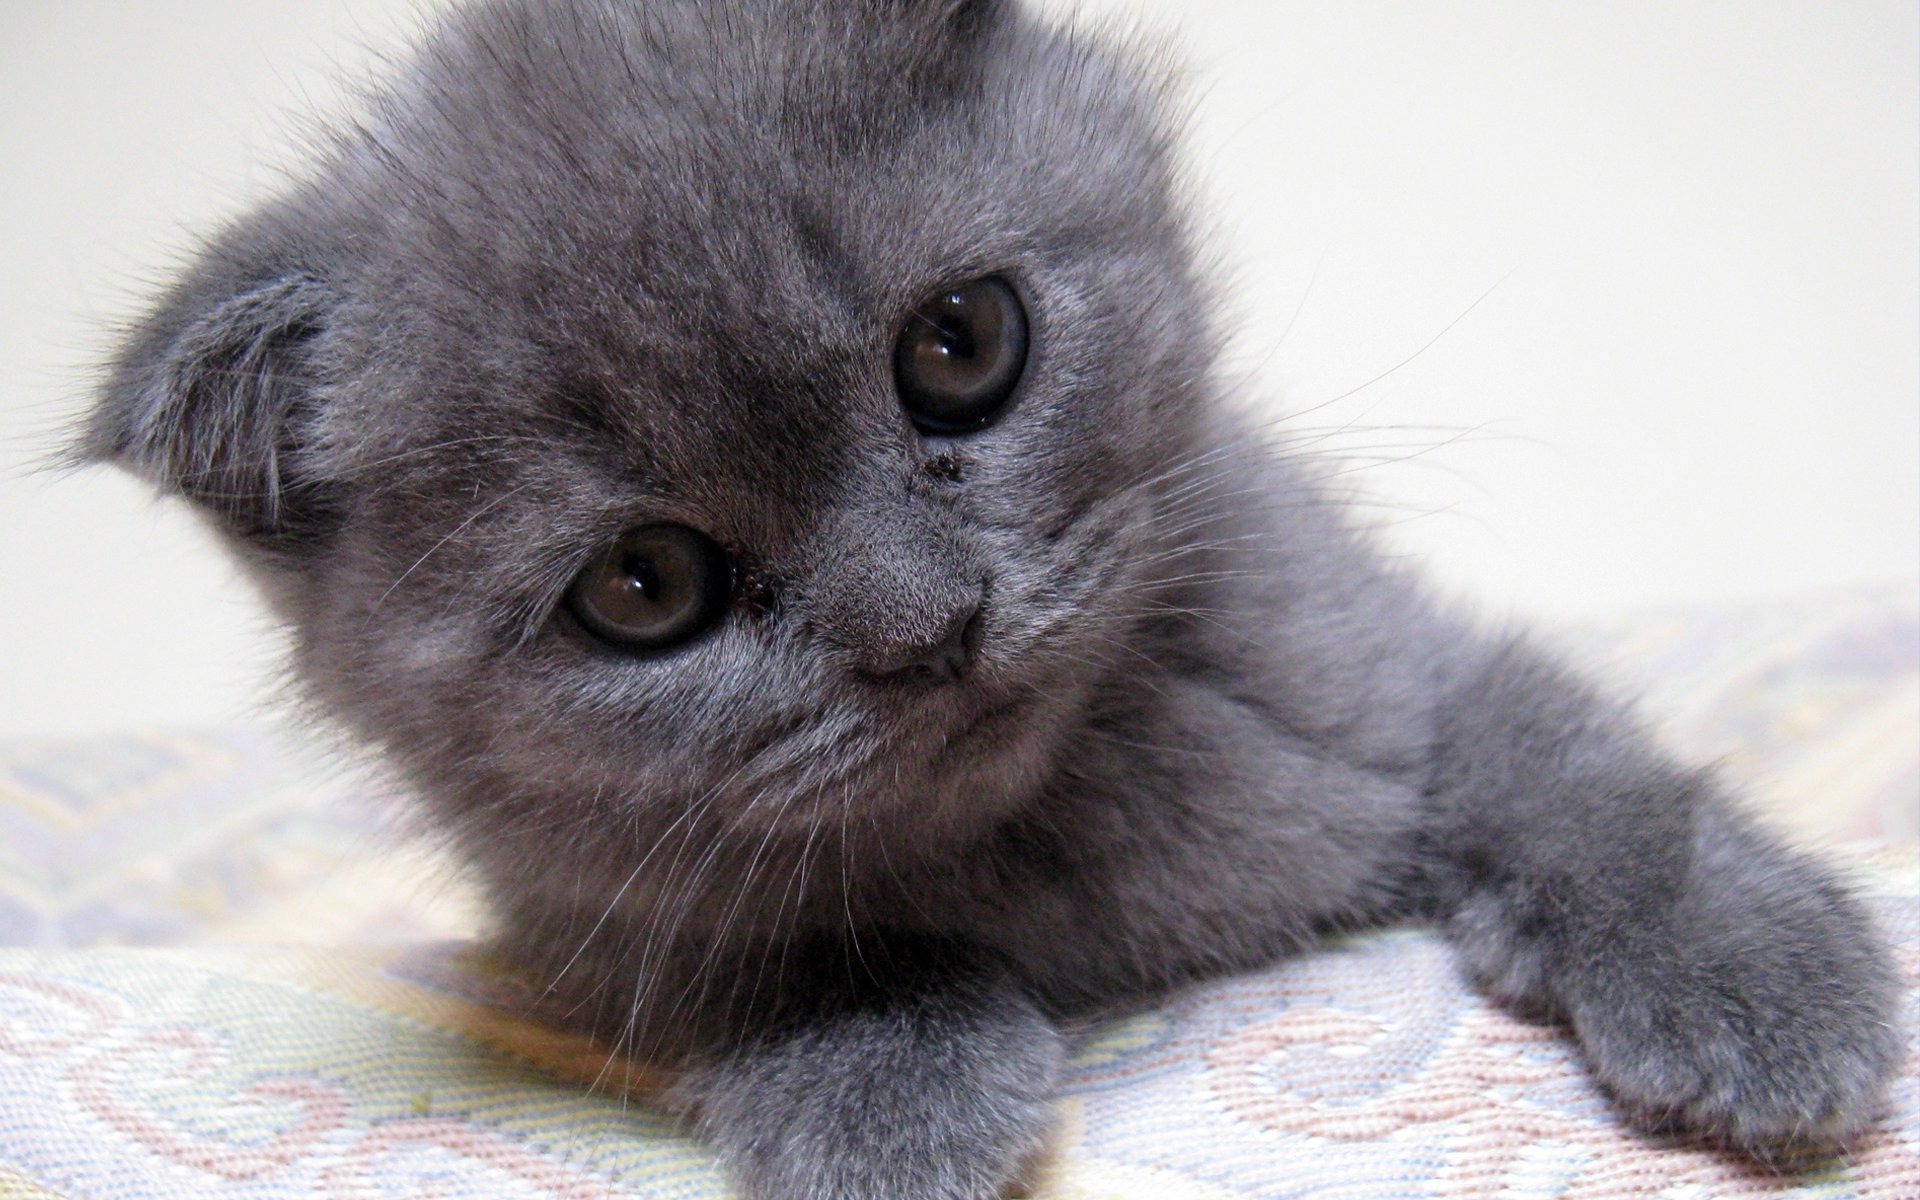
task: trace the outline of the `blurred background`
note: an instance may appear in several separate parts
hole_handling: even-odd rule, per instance
[[[1728,605],[1920,584],[1920,7],[1907,0],[1575,4],[1201,0],[1162,4],[1081,1],[1078,20],[1118,21],[1170,38],[1188,65],[1198,115],[1192,155],[1237,327],[1235,378],[1354,458],[1362,487],[1383,500],[1387,536],[1489,612],[1562,625],[1660,606]],[[254,599],[186,513],[112,473],[41,471],[85,398],[111,332],[206,230],[276,185],[306,122],[349,101],[340,81],[363,77],[427,18],[415,0],[6,0],[0,7],[0,650],[0,735],[249,722],[271,690],[276,636]]]

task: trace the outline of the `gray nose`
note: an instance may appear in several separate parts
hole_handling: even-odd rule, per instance
[[[830,662],[851,674],[871,680],[929,684],[955,680],[971,669],[978,655],[991,582],[979,552],[946,509],[910,494],[903,504],[896,496],[857,499],[820,528],[803,563],[807,578],[793,592],[793,610]]]
[[[947,619],[936,636],[918,643],[903,643],[888,647],[885,656],[877,656],[869,665],[869,672],[875,676],[902,682],[937,683],[957,680],[967,672],[974,662],[980,638],[983,604],[977,594],[959,606]]]

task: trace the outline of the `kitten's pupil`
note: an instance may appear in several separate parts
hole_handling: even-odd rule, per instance
[[[622,559],[621,568],[633,586],[649,601],[658,601],[663,587],[660,575],[651,560],[637,555],[629,554]]]
[[[917,307],[900,335],[895,352],[896,383],[904,407],[921,432],[937,434],[965,433],[980,429],[995,419],[1013,394],[1029,353],[1026,313],[1011,285],[996,277],[987,277],[938,293]]]
[[[939,351],[943,357],[949,358],[957,357],[970,360],[977,354],[977,346],[966,325],[955,316],[950,314],[937,318],[934,322],[940,333]],[[954,308],[964,302],[957,293],[950,293],[942,303]]]
[[[648,651],[663,650],[687,641],[718,623],[731,597],[732,570],[724,551],[707,536],[682,525],[651,525],[629,530],[604,548],[578,575],[568,593],[569,608],[581,625],[598,638],[626,649]]]

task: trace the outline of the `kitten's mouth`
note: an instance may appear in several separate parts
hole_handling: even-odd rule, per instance
[[[1014,727],[1030,706],[1031,695],[1015,694],[982,709],[949,734],[934,754],[929,764],[935,771],[950,763],[956,755],[971,752],[995,737]]]

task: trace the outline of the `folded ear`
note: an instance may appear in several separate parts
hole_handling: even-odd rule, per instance
[[[333,490],[314,465],[313,445],[325,370],[322,360],[335,299],[323,281],[302,269],[236,270],[205,265],[175,288],[121,349],[88,421],[81,450],[86,460],[117,462],[166,491],[184,496],[217,517],[233,535],[264,548],[294,550],[325,537],[336,513]]]
[[[904,20],[924,30],[964,42],[979,36],[986,31],[1009,5],[1002,0],[856,0],[855,11],[865,11],[867,19],[884,23],[896,23]],[[828,0],[828,10],[845,6],[848,0]]]
[[[908,9],[935,13],[958,31],[967,32],[977,31],[993,18],[1005,5],[999,0],[893,0],[898,6]]]
[[[945,95],[976,72],[980,53],[1008,6],[1000,0],[858,0],[858,8],[864,10],[873,39],[867,51],[874,57],[870,69],[879,74],[895,76],[910,89],[932,96]],[[847,0],[829,0],[830,12],[834,4],[844,5]],[[844,15],[836,11],[836,20],[844,20]]]

